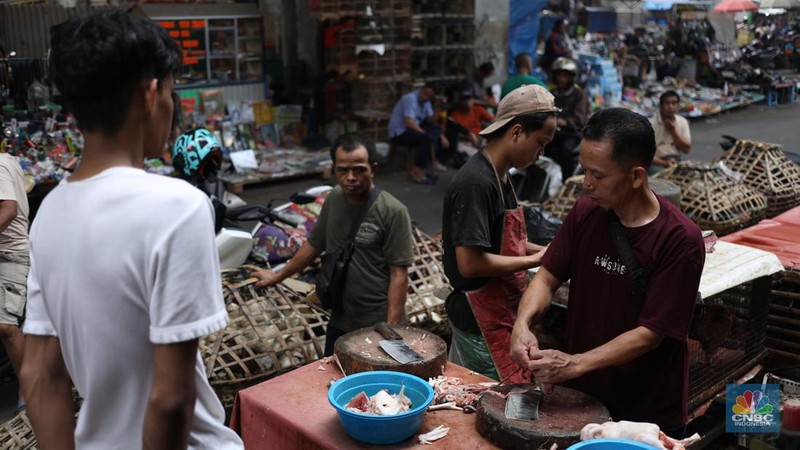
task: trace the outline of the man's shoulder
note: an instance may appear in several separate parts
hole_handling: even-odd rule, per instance
[[[408,214],[408,210],[405,204],[390,193],[385,190],[381,190],[380,194],[376,200],[376,204],[378,204],[387,209],[393,211],[400,211]]]
[[[683,116],[679,114],[675,114],[675,118],[676,122],[682,125],[684,125],[688,127],[689,123],[688,119]]]
[[[484,161],[482,156],[479,153],[472,156],[459,170],[454,177],[448,189],[451,192],[468,185],[489,186],[496,186],[497,182],[496,178],[491,168]]]

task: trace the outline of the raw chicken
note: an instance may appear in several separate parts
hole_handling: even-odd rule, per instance
[[[660,450],[685,450],[686,447],[699,440],[700,436],[696,433],[690,437],[682,440],[677,440],[669,437],[661,431],[658,425],[650,423],[621,421],[615,422],[610,421],[602,424],[587,424],[581,431],[581,441],[602,438],[609,438],[626,439],[635,441],[650,445]]]
[[[362,391],[350,400],[345,407],[348,411],[372,415],[395,415],[409,411],[411,406],[411,401],[408,397],[404,395],[404,385],[399,394],[393,395],[388,393],[386,389],[378,391],[375,395],[369,397]]]

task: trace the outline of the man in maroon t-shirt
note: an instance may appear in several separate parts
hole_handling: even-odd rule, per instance
[[[654,131],[646,118],[625,109],[613,108],[596,113],[585,128],[580,148],[580,162],[585,171],[584,188],[587,195],[577,201],[543,258],[542,266],[524,294],[512,335],[511,354],[518,364],[531,370],[542,385],[562,383],[598,398],[609,408],[613,419],[656,423],[664,430],[675,433],[686,424],[688,372],[687,336],[705,257],[701,230],[670,202],[654,194],[648,185],[648,169],[655,150]],[[570,284],[565,351],[541,350],[529,327],[542,317],[558,287],[569,279]],[[646,293],[636,289],[609,231],[610,210],[618,217],[636,260],[650,278]]]

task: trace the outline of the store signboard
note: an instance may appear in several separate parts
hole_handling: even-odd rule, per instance
[[[177,41],[183,52],[183,64],[189,66],[204,63],[206,43],[206,21],[203,19],[177,19],[175,20],[159,20],[158,23],[167,30],[170,36]]]

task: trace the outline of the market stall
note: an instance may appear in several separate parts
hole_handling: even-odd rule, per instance
[[[246,448],[261,448],[268,444],[274,448],[306,448],[337,449],[354,447],[358,443],[350,438],[340,424],[336,412],[327,399],[328,382],[342,377],[334,363],[328,364],[318,361],[239,392],[235,402],[231,419],[231,427],[239,433],[243,440]],[[451,429],[448,436],[435,443],[438,449],[491,449],[498,448],[481,437],[475,429],[475,415],[457,411],[441,410],[427,413],[419,433],[425,433],[443,424]],[[487,382],[492,380],[448,361],[444,375],[461,378],[467,383]],[[383,448],[427,448],[414,438],[395,445]]]

